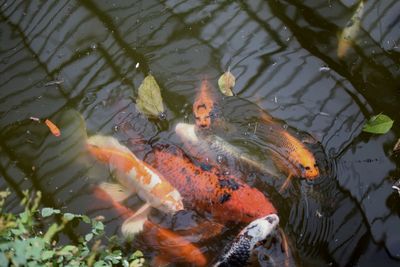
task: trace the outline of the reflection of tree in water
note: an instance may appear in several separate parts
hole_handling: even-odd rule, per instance
[[[147,125],[137,114],[130,98],[144,76],[150,71],[158,76],[171,118],[179,116],[183,103],[192,103],[196,82],[205,72],[212,78],[216,77],[230,65],[238,79],[236,93],[253,101],[260,100],[260,105],[297,127],[324,133],[322,143],[332,156],[342,156],[354,145],[362,142],[357,136],[363,121],[374,110],[368,103],[374,103],[374,109],[386,110],[399,100],[395,91],[399,80],[397,70],[399,59],[380,47],[383,42],[396,36],[395,27],[384,27],[375,17],[377,8],[382,16],[394,17],[391,12],[399,7],[398,1],[379,1],[367,4],[364,17],[367,27],[361,30],[359,46],[355,47],[348,61],[339,61],[336,56],[336,33],[352,14],[350,9],[335,1],[316,2],[311,4],[298,1],[254,1],[237,4],[228,2],[206,5],[196,1],[164,1],[160,3],[144,1],[112,6],[101,6],[92,0],[75,3],[21,1],[3,4],[1,8],[2,31],[0,108],[1,150],[0,172],[3,179],[0,187],[10,186],[16,194],[10,204],[15,207],[24,187],[49,192],[43,196],[46,205],[58,207],[66,204],[79,210],[79,202],[87,198],[86,178],[93,170],[93,166],[80,165],[77,159],[83,157],[78,136],[63,145],[46,136],[45,130],[27,120],[28,116],[61,118],[69,108],[78,110],[85,118],[89,131],[111,133],[120,122],[139,130],[143,136],[156,136],[160,134],[153,125]],[[322,208],[318,197],[299,193],[299,204],[293,206],[289,218],[294,239],[304,256],[318,255],[322,251],[331,255],[326,258],[344,266],[359,257],[364,250],[361,243],[369,238],[369,222],[391,220],[390,212],[372,219],[364,213],[367,208],[364,203],[367,195],[380,190],[387,181],[372,184],[362,197],[356,197],[355,188],[347,186],[341,181],[325,181],[319,186],[339,208],[330,210],[328,218],[306,217],[305,197],[310,212]],[[65,80],[61,85],[45,87],[45,83],[58,78]],[[387,97],[378,102],[374,100],[377,90]],[[329,73],[318,71],[320,66],[329,66]],[[321,112],[336,115],[321,117]],[[124,139],[129,139],[125,134],[117,132]],[[170,100],[183,102],[180,106]],[[379,40],[375,37],[379,27]],[[32,161],[36,169],[32,170]]]

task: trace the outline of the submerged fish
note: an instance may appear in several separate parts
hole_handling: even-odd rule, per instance
[[[180,235],[176,234],[170,230],[162,227],[146,219],[143,226],[143,237],[147,244],[153,248],[158,253],[153,263],[159,263],[182,262],[191,264],[195,266],[204,266],[208,263],[206,258],[200,249]],[[125,220],[124,224],[127,228],[129,224],[125,222],[134,216],[135,212],[123,205],[116,199],[101,187],[95,187],[94,192],[96,197],[110,203],[117,213]]]
[[[341,33],[338,38],[338,44],[337,55],[340,59],[344,58],[347,53],[348,50],[351,46],[355,40],[360,28],[361,20],[363,15],[364,9],[364,5],[363,0],[361,0],[358,5],[352,17],[351,18],[347,23],[345,27]]]
[[[200,158],[209,158],[215,163],[219,161],[218,158],[223,157],[233,159],[238,162],[243,163],[257,170],[264,174],[276,177],[279,176],[272,167],[268,167],[258,162],[255,158],[229,143],[219,136],[213,134],[199,135],[194,124],[178,123],[175,128],[175,132],[184,142],[186,149],[190,151],[193,156]]]
[[[305,144],[285,129],[278,123],[269,120],[264,123],[257,124],[257,132],[262,133],[257,135],[265,144],[273,159],[278,168],[288,174],[286,175],[304,178],[311,180],[318,178],[320,173],[314,154],[311,152]]]
[[[129,228],[123,227],[125,234],[134,234],[142,230],[144,221],[146,220],[151,207],[156,208],[165,213],[173,213],[184,208],[181,195],[166,179],[150,166],[136,157],[128,148],[120,144],[115,138],[106,136],[96,135],[88,138],[87,142],[89,152],[97,159],[109,165],[110,169],[115,171],[118,182],[132,193],[137,192],[138,196],[147,203],[129,219],[124,223],[132,225]],[[111,189],[110,191],[116,192]],[[107,188],[110,189],[109,185]]]
[[[155,149],[154,155],[148,157],[151,165],[158,169],[172,185],[179,190],[185,202],[201,214],[210,213],[217,222],[235,222],[248,223],[256,219],[269,214],[276,213],[276,210],[270,201],[258,190],[251,187],[239,179],[229,174],[222,173],[217,167],[203,163],[198,166],[192,161],[178,148],[173,146]]]
[[[193,105],[193,111],[195,119],[196,126],[207,129],[210,128],[214,114],[215,104],[215,97],[213,94],[211,86],[205,78],[201,83],[200,92],[199,92]]]
[[[275,214],[270,214],[270,215],[257,219],[252,222],[247,226],[239,233],[231,244],[225,248],[224,252],[213,267],[224,266],[228,267],[239,266],[237,267],[244,266],[248,263],[252,253],[255,247],[273,235],[274,236],[279,223],[279,217]]]

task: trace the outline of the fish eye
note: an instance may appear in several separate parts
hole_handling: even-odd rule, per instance
[[[310,170],[311,168],[308,166],[305,167],[306,170]]]

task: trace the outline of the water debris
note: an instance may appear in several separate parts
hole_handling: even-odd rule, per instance
[[[59,85],[63,83],[65,81],[62,79],[58,80],[56,80],[50,81],[46,83],[45,84],[44,86],[46,87],[54,85]]]
[[[358,34],[360,27],[362,16],[363,16],[364,6],[363,0],[361,0],[358,5],[353,15],[349,21],[347,23],[345,27],[341,33],[338,38],[338,44],[337,55],[339,59],[343,59],[346,55],[348,50],[353,44]]]
[[[399,194],[400,196],[400,179],[398,180],[393,184],[392,189],[397,190],[397,191]]]
[[[321,66],[319,69],[320,72],[329,72],[331,69],[327,66]]]
[[[399,138],[396,143],[393,149],[393,152],[397,153],[400,152],[400,138]]]
[[[53,122],[48,119],[47,120],[46,118],[45,123],[51,132],[54,136],[59,137],[61,135],[61,131],[60,130]]]
[[[40,119],[36,117],[31,116],[30,119],[30,120],[38,122],[40,122]]]
[[[382,114],[378,114],[378,115],[371,117],[364,125],[362,130],[365,132],[376,134],[384,134],[388,132],[391,128],[393,126],[393,122],[394,122],[391,118],[386,115]]]
[[[138,110],[145,115],[149,117],[156,118],[165,118],[165,114],[162,97],[161,95],[160,88],[155,79],[152,75],[147,75],[143,81],[138,90],[138,97],[136,102]]]
[[[230,71],[230,67],[225,73],[221,75],[218,81],[219,88],[222,93],[227,96],[233,96],[233,94],[232,90],[235,85],[236,78],[235,77]]]
[[[139,68],[139,62],[137,62],[135,66],[136,69]]]

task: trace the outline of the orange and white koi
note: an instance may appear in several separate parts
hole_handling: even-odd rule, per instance
[[[201,128],[207,129],[211,126],[214,109],[215,100],[213,95],[211,86],[206,79],[203,79],[201,83],[200,91],[196,98],[196,99],[193,105],[193,111],[196,125]]]
[[[87,142],[89,151],[94,157],[103,162],[108,164],[111,170],[115,171],[117,179],[120,185],[131,191],[131,193],[137,192],[138,196],[147,203],[123,224],[130,224],[130,227],[123,227],[122,229],[125,234],[134,234],[142,230],[143,226],[151,207],[157,208],[159,210],[166,213],[174,213],[184,208],[181,195],[162,175],[150,166],[136,157],[129,149],[118,142],[115,138],[108,136],[95,135],[88,138]]]
[[[195,266],[205,266],[207,263],[207,259],[199,248],[181,236],[146,219],[143,226],[143,236],[146,244],[152,247],[158,254],[153,262],[155,266],[161,263],[169,263],[174,262],[191,264]],[[97,198],[110,203],[115,211],[125,220],[122,226],[129,227],[130,223],[125,223],[136,214],[132,210],[120,203],[118,198],[109,194],[109,192],[100,187],[94,187],[94,193]]]
[[[51,132],[54,136],[59,137],[61,135],[61,131],[60,130],[53,122],[48,119],[47,120],[46,118],[45,123]]]

